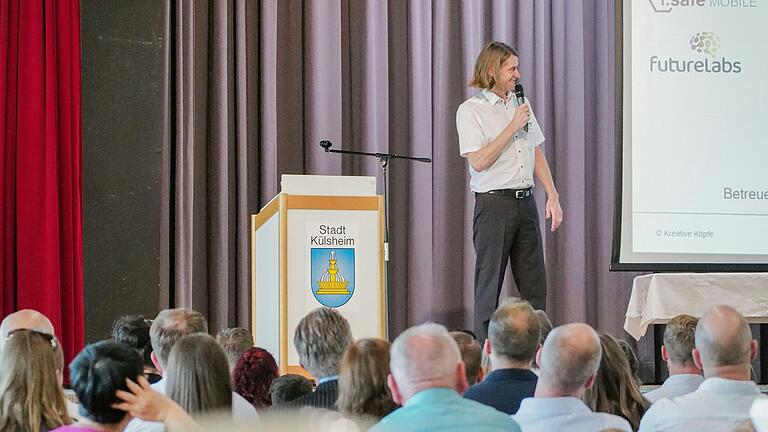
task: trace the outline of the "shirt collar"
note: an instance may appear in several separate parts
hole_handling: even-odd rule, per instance
[[[405,405],[407,406],[427,404],[430,405],[439,405],[451,399],[460,399],[461,397],[454,389],[445,387],[433,387],[420,391],[409,398]]]
[[[518,414],[524,413],[528,414],[535,413],[542,413],[550,415],[555,414],[572,414],[587,413],[591,412],[590,408],[580,399],[573,397],[529,397],[522,400]]]
[[[702,375],[694,374],[674,374],[676,375],[671,375],[665,380],[664,384],[670,383],[670,385],[685,384],[693,384],[700,383],[704,381],[704,377]]]
[[[506,102],[490,89],[483,89],[482,92],[483,96],[492,104],[490,105],[495,105],[500,102],[502,103]],[[511,100],[513,94],[511,91],[507,93],[507,101]]]
[[[337,380],[339,376],[338,373],[337,375],[325,376],[327,377],[319,378],[317,381],[317,385],[319,385],[333,380]]]
[[[759,387],[752,381],[726,379],[717,377],[712,377],[704,380],[699,387],[699,390],[708,391],[714,393],[740,395],[746,395],[761,394]]]
[[[494,370],[483,380],[492,381],[504,381],[508,380],[529,381],[536,381],[538,376],[528,369],[506,368]]]

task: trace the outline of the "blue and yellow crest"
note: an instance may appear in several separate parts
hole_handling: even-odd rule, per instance
[[[327,307],[335,308],[343,305],[348,302],[354,293],[355,285],[355,248],[311,248],[311,285],[312,293],[319,303]]]

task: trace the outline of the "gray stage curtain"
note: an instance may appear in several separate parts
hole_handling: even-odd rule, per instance
[[[488,1],[323,0],[201,1],[172,1],[169,26],[173,39],[168,56],[168,138],[164,148],[168,204],[165,213],[167,277],[163,277],[163,294],[166,304],[191,306],[209,314],[212,331],[234,324],[247,325],[249,314],[248,218],[279,191],[280,174],[378,175],[376,160],[325,154],[317,143],[327,138],[338,148],[433,157],[432,165],[393,161],[391,168],[391,206],[390,329],[393,336],[410,325],[432,319],[454,329],[471,326],[474,255],[471,238],[472,195],[469,190],[466,162],[459,155],[454,111],[474,91],[466,87],[477,55],[488,40],[503,40],[519,49],[522,80],[547,140],[544,145],[565,212],[565,221],[557,233],[544,232],[549,288],[548,311],[556,324],[582,320],[620,337],[633,274],[609,272],[613,212],[615,20],[613,0],[510,0]],[[543,189],[535,195],[543,210]],[[510,281],[504,293],[515,292]]]

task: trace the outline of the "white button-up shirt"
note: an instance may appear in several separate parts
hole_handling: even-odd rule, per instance
[[[662,386],[652,391],[648,392],[643,395],[646,399],[652,403],[660,399],[671,398],[684,395],[695,391],[704,380],[703,375],[693,374],[678,374],[669,376]]]
[[[515,134],[494,164],[484,171],[476,172],[469,163],[470,189],[475,192],[486,192],[497,189],[522,189],[534,186],[533,174],[535,159],[534,148],[544,142],[544,137],[531,108],[528,133],[521,129]],[[513,118],[517,103],[514,93],[509,92],[506,102],[490,90],[482,90],[459,106],[456,117],[460,148],[460,153],[464,158],[469,153],[479,150],[498,136]]]
[[[517,413],[511,416],[520,425],[522,432],[548,431],[593,432],[609,429],[614,429],[627,432],[632,432],[631,426],[626,419],[612,414],[593,412],[582,400],[572,397],[557,397],[553,398],[537,397],[523,399]]]
[[[654,403],[642,418],[639,432],[670,431],[688,431],[705,432],[732,431],[741,423],[749,418],[749,410],[754,400],[758,398],[765,398],[761,393],[757,385],[753,381],[733,380],[714,377],[705,380],[696,391],[671,399],[661,399]]]

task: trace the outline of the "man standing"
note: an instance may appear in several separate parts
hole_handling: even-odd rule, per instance
[[[487,45],[477,58],[473,78],[468,85],[481,89],[477,94],[463,103],[457,110],[457,126],[461,155],[469,161],[470,187],[475,194],[473,237],[476,254],[475,281],[475,316],[474,330],[480,340],[486,339],[489,319],[497,305],[507,262],[511,264],[514,279],[522,297],[539,310],[546,307],[546,277],[537,208],[532,193],[534,173],[547,192],[546,217],[552,218],[551,231],[556,230],[562,221],[563,213],[546,158],[539,146],[545,139],[527,101],[519,106],[513,90],[520,79],[517,51],[502,42],[493,42]]]

